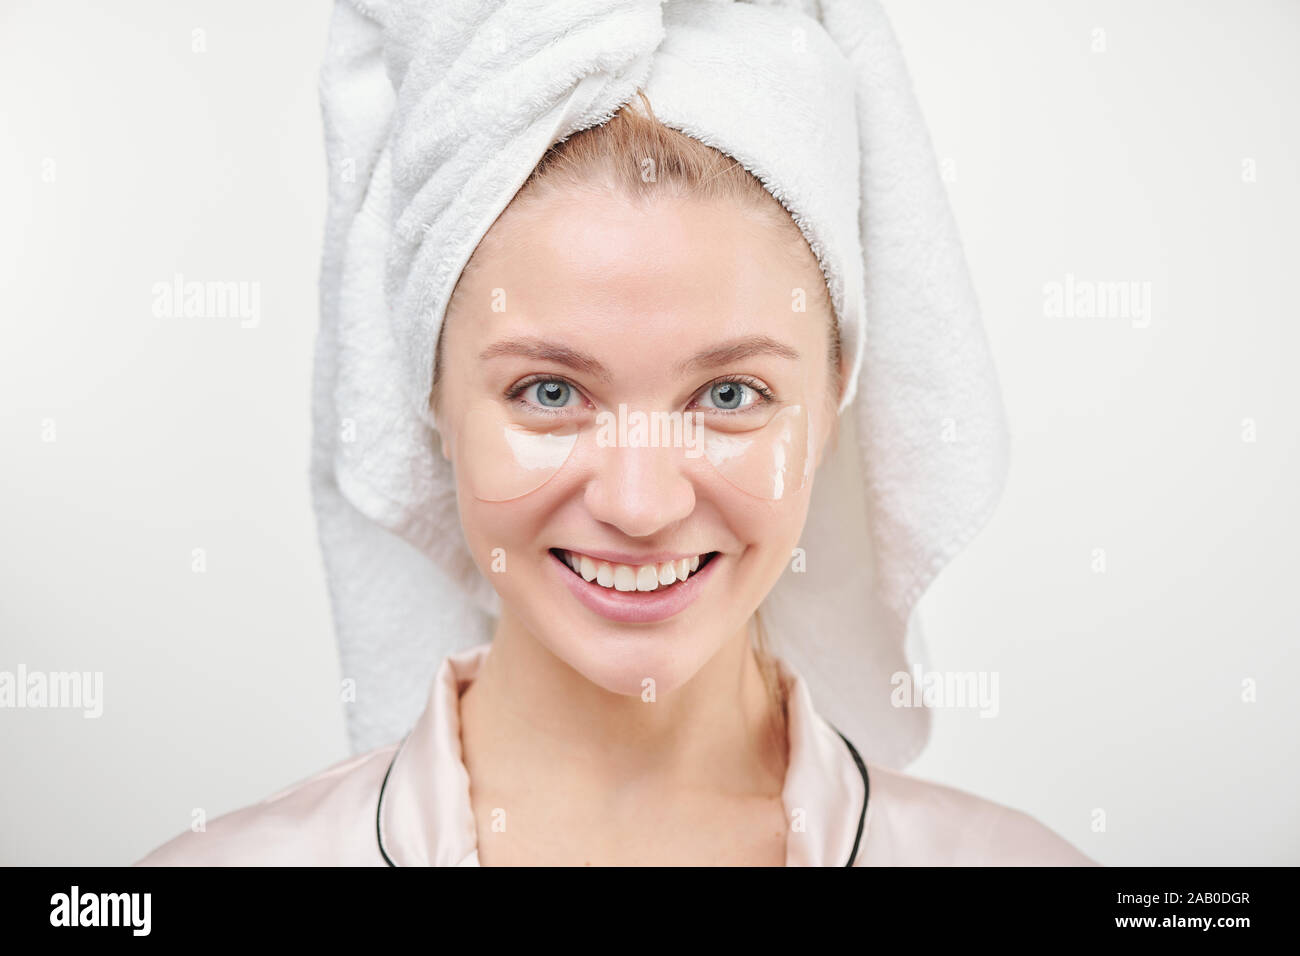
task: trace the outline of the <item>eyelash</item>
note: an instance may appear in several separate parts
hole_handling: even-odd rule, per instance
[[[561,375],[538,373],[521,380],[510,387],[505,394],[506,399],[528,407],[531,412],[538,412],[545,415],[564,415],[570,410],[566,407],[558,408],[543,406],[520,397],[530,386],[543,382],[561,382],[567,385],[581,396],[582,392],[577,385]],[[748,386],[759,396],[758,400],[741,409],[727,409],[713,408],[709,410],[715,414],[730,415],[744,414],[759,405],[768,403],[774,400],[775,396],[772,390],[759,380],[751,376],[741,374],[719,378],[705,385],[697,395],[702,394],[718,385],[725,384],[738,384]]]
[[[562,382],[581,394],[576,385],[562,376],[551,374],[535,374],[521,380],[510,387],[505,394],[506,399],[528,407],[529,411],[550,416],[565,415],[570,412],[570,408],[558,408],[543,406],[520,397],[529,387],[540,382]]]
[[[741,409],[724,409],[714,408],[709,410],[714,414],[731,415],[743,414],[761,405],[769,403],[774,400],[775,396],[772,390],[759,380],[751,376],[745,375],[734,375],[717,379],[707,384],[699,394],[703,394],[720,384],[739,384],[747,386],[759,396],[758,400]]]

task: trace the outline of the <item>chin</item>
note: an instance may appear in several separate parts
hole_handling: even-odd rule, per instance
[[[615,631],[590,630],[584,633],[570,631],[562,635],[541,634],[540,638],[550,651],[591,682],[611,693],[640,697],[647,691],[647,680],[653,680],[653,690],[656,698],[682,687],[714,656],[726,637],[721,633],[695,633],[691,635],[664,633],[619,633]]]
[[[613,694],[641,697],[646,689],[645,680],[652,679],[656,698],[686,685],[742,627],[749,615],[737,615],[737,609],[743,607],[735,572],[739,570],[731,554],[710,572],[700,597],[683,610],[665,619],[637,624],[605,619],[572,596],[572,582],[556,579],[571,572],[547,555],[539,576],[518,593],[501,593],[502,601],[512,607],[532,636],[552,654],[594,684]]]

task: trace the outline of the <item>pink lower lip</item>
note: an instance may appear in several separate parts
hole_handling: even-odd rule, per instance
[[[652,623],[672,617],[691,604],[699,595],[723,556],[718,553],[701,569],[682,582],[650,592],[631,591],[623,592],[602,587],[594,582],[588,582],[575,573],[556,556],[547,552],[556,574],[562,576],[565,584],[579,601],[596,615],[621,623]]]

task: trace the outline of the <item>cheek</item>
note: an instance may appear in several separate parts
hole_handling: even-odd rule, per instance
[[[531,551],[546,517],[529,498],[503,502],[484,502],[472,496],[458,479],[458,507],[462,529],[473,558],[482,573],[491,580],[499,578],[519,564]]]
[[[714,500],[726,525],[744,549],[743,557],[749,573],[769,587],[788,565],[802,533],[810,502],[811,485],[798,493],[778,501],[766,501],[733,492]]]

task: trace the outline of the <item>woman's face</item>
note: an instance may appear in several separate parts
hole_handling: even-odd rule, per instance
[[[686,683],[728,640],[736,638],[790,561],[806,518],[814,469],[831,428],[830,322],[820,271],[810,250],[757,211],[735,204],[663,197],[639,204],[614,192],[531,196],[502,214],[462,278],[443,336],[437,414],[445,452],[455,467],[461,522],[476,563],[499,593],[505,613],[569,666],[612,693],[640,694],[648,677],[662,693]],[[660,430],[671,414],[638,432],[637,413],[676,413],[681,429]]]

